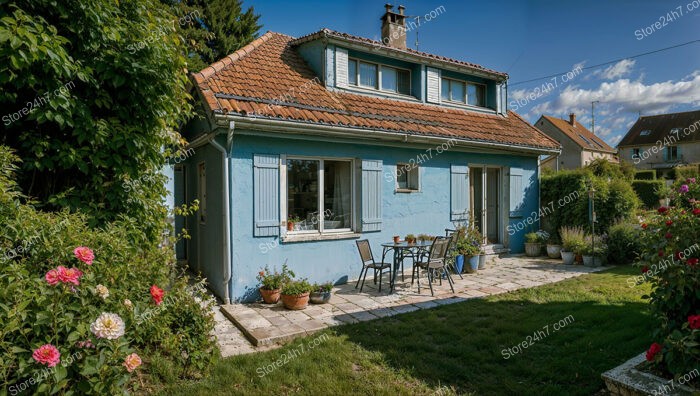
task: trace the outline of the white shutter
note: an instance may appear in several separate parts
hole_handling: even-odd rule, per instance
[[[348,87],[348,53],[347,49],[341,48],[336,47],[336,57],[335,61],[336,79],[336,87]]]
[[[440,70],[438,69],[427,67],[427,101],[433,103],[440,103],[440,99],[441,95],[440,90],[441,85],[440,80]]]

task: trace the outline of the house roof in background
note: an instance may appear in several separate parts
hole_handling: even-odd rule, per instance
[[[535,123],[535,127],[543,118],[549,122],[555,127],[567,136],[583,149],[585,150],[610,153],[614,153],[617,151],[610,146],[576,120],[573,125],[567,120],[562,119],[545,115],[544,115]]]
[[[623,138],[617,147],[628,146],[654,145],[657,141],[663,141],[667,136],[669,139],[674,136],[680,143],[695,142],[700,141],[700,110],[686,112],[640,117]],[[696,132],[690,132],[686,135],[684,131],[695,123]],[[672,132],[674,128],[680,128],[679,133]]]
[[[475,141],[549,150],[560,149],[559,143],[539,131],[514,112],[510,112],[508,117],[493,113],[484,113],[428,104],[419,101],[391,99],[327,89],[300,55],[292,44],[296,39],[283,34],[268,32],[241,49],[197,73],[193,73],[192,78],[209,111],[218,114],[225,114],[365,129],[369,138],[372,130],[389,131],[426,136],[451,137]]]

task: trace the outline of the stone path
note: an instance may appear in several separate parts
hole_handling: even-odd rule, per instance
[[[355,282],[334,287],[331,301],[327,304],[316,305],[310,304],[305,310],[293,311],[284,309],[281,304],[269,305],[260,303],[223,305],[214,313],[216,321],[215,333],[224,357],[276,348],[282,342],[301,336],[307,335],[331,326],[370,320],[462,301],[555,282],[608,268],[604,267],[564,266],[561,261],[542,258],[512,257],[492,258],[486,268],[474,274],[463,274],[463,279],[453,275],[456,293],[452,293],[446,281],[441,284],[434,284],[435,296],[431,296],[426,279],[422,278],[421,294],[418,294],[416,285],[410,285],[410,267],[406,268],[406,281],[402,282],[398,274],[396,294],[387,295],[388,276],[385,275],[381,294],[368,275],[362,294],[355,288]]]

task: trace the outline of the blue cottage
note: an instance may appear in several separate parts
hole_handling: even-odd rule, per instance
[[[211,289],[226,303],[257,298],[256,275],[264,265],[280,268],[285,262],[301,277],[314,281],[344,282],[359,275],[360,265],[355,240],[367,238],[376,249],[395,235],[420,234],[440,235],[473,217],[490,252],[523,252],[523,222],[539,207],[538,157],[558,153],[561,146],[505,107],[507,74],[469,63],[406,48],[405,17],[389,8],[382,18],[383,43],[325,29],[299,38],[268,32],[245,47],[191,76],[201,109],[199,117],[190,121],[181,131],[189,142],[188,158],[174,167],[174,198],[177,205],[199,199],[201,205],[196,217],[175,220],[177,228],[187,227],[192,238],[177,245],[178,258],[208,279]]]

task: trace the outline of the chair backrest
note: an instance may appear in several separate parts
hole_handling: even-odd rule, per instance
[[[441,260],[445,257],[450,238],[446,237],[436,237],[431,246],[429,256],[429,261],[437,260]]]
[[[356,244],[358,248],[361,259],[363,263],[363,264],[368,262],[370,261],[374,262],[374,261],[369,241],[366,239],[364,240],[360,240],[356,241]]]

